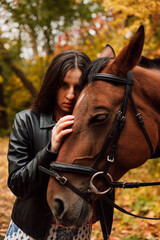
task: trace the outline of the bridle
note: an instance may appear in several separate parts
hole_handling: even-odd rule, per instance
[[[136,182],[132,183],[120,182],[113,182],[112,176],[108,172],[110,166],[114,161],[114,157],[117,147],[120,136],[123,129],[125,125],[126,119],[126,112],[128,103],[128,99],[130,98],[137,120],[144,135],[149,148],[152,156],[153,153],[153,147],[150,139],[145,127],[143,118],[142,118],[141,114],[138,110],[132,96],[132,87],[133,83],[132,76],[132,72],[127,72],[127,78],[122,78],[115,75],[109,74],[98,73],[93,77],[92,81],[102,81],[109,82],[115,84],[121,84],[125,85],[125,93],[119,110],[117,114],[112,128],[110,132],[105,139],[104,144],[100,152],[97,156],[92,167],[88,167],[74,164],[70,164],[54,162],[50,164],[51,168],[49,170],[41,166],[40,165],[39,169],[53,177],[62,185],[66,186],[74,192],[80,196],[86,201],[89,201],[87,196],[91,193],[102,195],[106,202],[120,210],[121,208],[106,198],[105,194],[109,192],[112,188],[137,188],[143,186],[149,186],[160,185],[160,182],[144,183],[140,183]],[[73,186],[65,177],[58,174],[59,170],[61,172],[69,172],[73,173],[84,174],[91,177],[90,182],[90,187],[82,192]],[[97,176],[101,176],[103,180],[107,186],[106,190],[102,192],[97,189],[93,182]],[[110,151],[106,158],[106,163],[104,169],[98,172],[97,167],[100,162],[104,158],[107,148],[111,145]],[[135,215],[126,211],[123,208],[122,211],[130,215],[139,217],[147,219],[160,220],[160,218],[148,218]],[[108,182],[106,179],[106,175],[109,180]]]

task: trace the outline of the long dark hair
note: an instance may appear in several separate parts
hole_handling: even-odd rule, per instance
[[[81,70],[83,72],[86,68],[90,62],[90,60],[88,56],[82,52],[81,51],[73,50],[69,50],[61,53],[56,56],[52,61],[46,72],[45,77],[40,90],[33,103],[31,107],[31,108],[36,110],[40,112],[49,113],[53,112],[54,110],[54,106],[57,93],[58,90],[68,70],[77,68]]]

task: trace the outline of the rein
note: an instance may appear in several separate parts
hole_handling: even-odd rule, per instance
[[[93,77],[92,81],[102,81],[109,82],[115,84],[121,84],[125,85],[125,94],[119,110],[118,112],[112,128],[110,132],[107,136],[103,146],[100,152],[97,156],[92,167],[88,167],[74,164],[70,164],[54,162],[50,163],[51,169],[49,170],[39,165],[40,170],[55,178],[59,183],[70,188],[74,192],[80,196],[86,201],[89,202],[89,194],[92,193],[99,195],[101,195],[103,200],[112,206],[116,208],[122,212],[133,216],[145,219],[156,220],[160,220],[160,218],[152,218],[139,216],[128,212],[115,204],[112,200],[110,200],[106,195],[111,189],[118,188],[136,188],[150,186],[160,185],[160,182],[151,182],[145,183],[133,182],[129,183],[125,182],[113,182],[112,176],[108,172],[110,166],[114,161],[114,157],[117,147],[120,136],[123,129],[125,125],[126,119],[126,114],[128,99],[130,99],[138,122],[141,129],[143,133],[150,150],[152,156],[153,154],[153,147],[151,141],[147,132],[145,128],[144,121],[141,115],[138,111],[131,92],[133,83],[132,76],[132,72],[127,72],[127,78],[121,78],[115,75],[109,74],[98,73]],[[91,176],[90,183],[90,187],[82,192],[73,186],[65,177],[58,174],[57,171],[64,172],[68,172],[82,174]],[[93,182],[97,176],[101,176],[103,181],[106,184],[107,188],[106,190],[102,192],[97,189]],[[106,162],[104,170],[100,171],[96,170],[99,163],[104,158],[107,148],[111,143],[111,146],[109,154],[106,158]],[[106,175],[108,179],[109,177],[109,181],[106,180]]]

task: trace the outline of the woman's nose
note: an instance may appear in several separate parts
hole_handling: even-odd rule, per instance
[[[67,93],[66,95],[67,99],[72,100],[75,98],[75,93],[74,88],[70,88]]]

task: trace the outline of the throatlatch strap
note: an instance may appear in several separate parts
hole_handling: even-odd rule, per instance
[[[154,151],[153,152],[153,147],[151,141],[147,132],[145,128],[144,121],[141,114],[138,110],[134,101],[132,94],[130,92],[130,96],[133,107],[136,114],[137,119],[140,126],[142,130],[147,142],[150,149],[151,155],[152,155]]]

